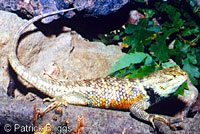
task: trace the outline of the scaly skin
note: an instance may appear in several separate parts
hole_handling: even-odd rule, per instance
[[[145,110],[149,108],[148,107],[175,92],[178,87],[184,82],[185,82],[188,76],[186,72],[177,67],[173,67],[161,70],[151,74],[143,78],[119,78],[109,77],[93,79],[86,80],[74,82],[73,83],[61,82],[53,80],[47,80],[40,77],[27,70],[19,61],[17,57],[16,52],[18,40],[23,31],[31,24],[42,18],[59,13],[76,9],[74,8],[72,9],[68,9],[51,13],[44,14],[36,17],[30,20],[18,30],[14,37],[12,44],[11,43],[8,57],[10,64],[17,74],[37,89],[51,97],[55,99],[58,103],[53,103],[53,106],[57,106],[61,104],[89,105],[95,107],[110,108],[129,109],[137,117],[143,120],[151,122],[154,128],[153,119],[160,120],[168,124],[169,124],[167,120],[161,116],[148,114]],[[51,106],[44,111],[47,111],[52,108]]]

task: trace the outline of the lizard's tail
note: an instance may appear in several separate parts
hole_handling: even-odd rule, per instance
[[[34,86],[35,88],[40,89],[40,91],[50,96],[54,96],[55,94],[54,95],[55,90],[52,89],[53,87],[58,82],[51,80],[46,80],[41,78],[25,68],[19,61],[16,54],[18,42],[19,38],[22,33],[28,26],[37,21],[43,18],[54,15],[60,13],[74,10],[78,8],[83,7],[83,6],[73,8],[60,10],[49,13],[43,14],[35,17],[30,20],[22,26],[20,28],[14,36],[11,44],[10,45],[8,56],[8,59],[10,64],[17,74],[25,80],[30,84]],[[49,90],[53,91],[50,94]]]

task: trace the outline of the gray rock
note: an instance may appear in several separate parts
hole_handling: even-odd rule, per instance
[[[118,10],[128,3],[131,0],[0,0],[0,10],[13,11],[11,12],[16,11],[20,12],[24,15],[30,18],[33,16],[35,16],[39,15],[43,13],[50,12],[62,9],[69,8],[70,6],[77,7],[84,5],[86,6],[78,11],[83,11],[83,9],[85,13],[83,14],[86,14],[90,16],[94,16],[107,15],[117,11]],[[54,15],[56,16],[49,17],[42,22],[47,23],[48,23],[60,17],[59,15]],[[70,12],[65,14],[65,17],[70,18],[74,16],[76,12],[72,11]]]
[[[43,34],[33,25],[31,25],[22,36],[23,37],[18,48],[18,56],[21,63],[28,69],[42,77],[46,77],[47,79],[51,79],[68,80],[72,81],[90,78],[102,77],[107,75],[113,64],[123,55],[119,46],[105,46],[104,44],[96,42],[90,42],[83,38],[75,32],[72,32],[69,28],[65,28],[63,33],[57,36],[54,35],[47,37]],[[0,52],[1,59],[0,66],[0,84],[6,89],[9,80],[7,55],[9,43],[13,39],[11,38],[21,25],[27,21],[23,20],[15,15],[4,11],[0,11],[1,16],[0,17]]]

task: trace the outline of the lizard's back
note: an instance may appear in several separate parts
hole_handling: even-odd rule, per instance
[[[91,79],[80,81],[75,82],[72,84],[67,84],[66,86],[68,89],[67,93],[69,90],[73,90],[75,92],[79,92],[85,96],[89,101],[89,105],[96,107],[110,108],[125,109],[129,109],[132,104],[140,99],[147,98],[147,94],[139,80],[140,79],[128,78],[120,78],[110,77],[106,77],[104,78]]]

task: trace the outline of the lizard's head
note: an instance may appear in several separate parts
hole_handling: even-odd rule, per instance
[[[188,76],[188,74],[178,67],[173,66],[175,67],[166,68],[162,70],[160,70],[149,75],[145,77],[141,80],[145,88],[149,88],[153,89],[154,92],[161,96],[167,96],[175,92],[178,88],[181,85],[187,80]]]

